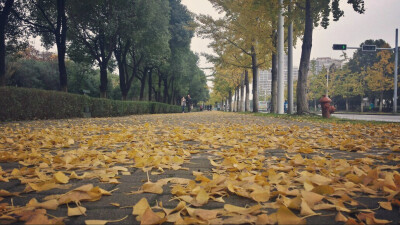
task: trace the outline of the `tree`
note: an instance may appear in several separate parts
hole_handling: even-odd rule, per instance
[[[214,39],[215,48],[221,48],[220,52],[224,53],[227,46],[232,46],[241,52],[244,56],[249,58],[249,60],[253,76],[253,112],[258,112],[258,86],[257,82],[258,76],[258,70],[260,66],[267,68],[270,61],[270,49],[273,48],[272,42],[267,38],[271,36],[272,30],[269,22],[270,20],[269,15],[259,9],[259,1],[239,1],[217,0],[211,1],[216,8],[227,13],[223,19],[214,20],[210,17],[204,16],[199,16],[198,19],[202,25],[200,29],[199,33],[205,37],[209,37]],[[229,62],[230,64],[234,65],[238,63]]]
[[[333,16],[333,20],[338,21],[345,13],[340,9],[339,4],[339,0],[325,0],[321,1],[301,0],[293,1],[293,3],[296,7],[295,10],[299,10],[304,13],[304,32],[301,57],[300,61],[299,74],[297,88],[297,114],[303,114],[308,112],[307,89],[307,80],[312,44],[312,38],[313,30],[314,26],[318,26],[320,21],[321,26],[326,29],[329,24],[329,17],[332,12]],[[365,11],[364,6],[364,0],[348,0],[348,4],[352,4],[354,10],[359,13],[363,13]]]
[[[367,69],[367,74],[366,78],[368,86],[371,91],[379,93],[379,112],[382,112],[383,102],[383,95],[384,91],[391,90],[393,89],[393,79],[392,77],[394,68],[394,64],[392,60],[391,61],[392,55],[391,51],[385,50],[381,50],[377,54],[379,61],[375,63]],[[389,48],[391,46],[387,45],[382,47]]]
[[[5,86],[6,84],[5,76],[6,74],[6,64],[5,59],[6,61],[6,30],[9,23],[9,18],[12,8],[14,4],[14,0],[1,0],[0,3],[0,86]]]
[[[28,0],[21,3],[19,10],[14,10],[15,14],[30,30],[35,35],[41,35],[43,44],[47,47],[51,47],[55,42],[57,49],[60,90],[66,92],[67,92],[67,71],[65,63],[66,47],[68,24],[67,26],[66,0],[41,0],[37,1],[33,0]]]
[[[90,56],[91,60],[97,61],[97,65],[100,69],[100,97],[105,98],[107,95],[107,87],[108,85],[107,72],[110,60],[117,41],[117,36],[120,24],[118,18],[118,14],[124,14],[124,10],[126,10],[126,1],[122,0],[91,0],[85,1],[75,0],[71,0],[69,11],[71,23],[71,40],[72,42],[69,51],[70,56],[77,61]]]
[[[194,74],[190,71],[188,61],[185,61],[194,54],[190,50],[190,45],[191,39],[194,35],[194,32],[192,28],[193,19],[190,13],[186,7],[182,5],[180,0],[169,0],[169,4],[171,9],[170,13],[169,30],[171,37],[169,41],[169,47],[171,51],[171,54],[166,65],[162,67],[161,76],[163,80],[164,96],[164,101],[173,104],[179,101],[181,97],[190,94],[188,85],[192,75]]]
[[[351,72],[352,73],[356,74],[357,85],[357,89],[360,97],[360,102],[361,112],[363,112],[363,100],[366,95],[370,92],[367,83],[366,77],[368,68],[372,66],[379,61],[379,59],[376,52],[365,52],[361,50],[354,51],[353,57],[349,61],[347,65]],[[377,40],[373,40],[369,39],[360,44],[360,48],[363,45],[375,45],[379,48],[384,46],[388,43],[381,39]]]
[[[148,75],[149,81],[149,98],[151,98],[152,84],[152,72],[154,68],[164,63],[169,56],[170,52],[168,43],[170,36],[168,29],[169,21],[169,6],[167,1],[161,1],[130,0],[131,4],[127,5],[127,9],[124,14],[117,15],[121,24],[118,31],[117,44],[114,50],[114,54],[118,65],[120,78],[120,86],[122,94],[122,99],[125,100],[135,77],[141,81],[140,99],[143,100],[145,80]],[[130,27],[134,29],[126,29]]]
[[[316,112],[317,108],[317,100],[323,96],[321,95],[325,95],[326,91],[326,78],[327,70],[324,68],[320,73],[316,74],[314,70],[313,74],[312,72],[309,78],[309,82],[308,87],[309,87],[308,92],[308,99],[312,99],[314,102],[314,109]]]

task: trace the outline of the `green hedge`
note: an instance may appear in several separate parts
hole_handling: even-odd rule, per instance
[[[107,99],[93,98],[86,96],[53,91],[49,91],[33,89],[10,87],[0,87],[0,121],[21,120],[46,119],[57,119],[66,118],[83,117],[84,113],[85,107],[89,109],[92,117],[103,117],[122,116],[136,114],[171,113],[176,113],[181,111],[180,107],[178,106],[155,102],[145,102],[123,101],[111,100]]]

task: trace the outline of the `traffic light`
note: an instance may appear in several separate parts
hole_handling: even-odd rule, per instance
[[[347,49],[347,45],[345,44],[333,44],[333,50],[346,50]]]
[[[362,47],[362,51],[376,51],[376,45],[363,45]]]

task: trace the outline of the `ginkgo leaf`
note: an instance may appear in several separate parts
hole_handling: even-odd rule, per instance
[[[313,207],[316,203],[320,202],[324,197],[323,195],[320,195],[316,193],[312,192],[305,191],[301,191],[301,194],[303,198],[309,205],[309,206]]]
[[[285,206],[281,206],[277,211],[277,219],[279,224],[304,224],[307,222],[303,219],[298,217],[291,211],[286,207]]]
[[[392,206],[391,202],[378,202],[381,207],[387,210],[391,211],[392,210]]]
[[[68,207],[68,216],[74,216],[87,215],[85,214],[87,209],[86,208],[81,206],[78,206],[74,208]]]
[[[109,204],[117,207],[120,207],[120,204],[118,203],[111,203]]]
[[[57,183],[61,183],[64,184],[68,183],[69,179],[70,178],[66,176],[63,172],[60,171],[58,172],[55,174],[54,173],[54,177]]]
[[[144,192],[159,194],[162,194],[163,192],[162,184],[161,186],[159,183],[145,182],[147,183],[143,184],[142,188]]]
[[[224,220],[223,219],[223,224],[251,224],[256,222],[258,218],[258,217],[250,215],[238,215],[231,217]]]
[[[85,224],[88,225],[104,225],[108,223],[115,223],[120,222],[126,219],[127,218],[129,217],[127,216],[124,217],[118,220],[85,220]]]
[[[217,218],[217,215],[222,212],[220,211],[222,210],[215,209],[217,210],[210,210],[200,209],[196,209],[193,213],[201,219],[207,221]]]
[[[133,210],[132,214],[135,215],[140,215],[140,216],[144,214],[147,208],[150,208],[150,204],[149,206],[147,199],[146,198],[142,198],[139,202],[137,202],[133,208]]]
[[[166,221],[167,218],[162,218],[157,214],[152,211],[151,208],[147,208],[142,216],[141,223],[141,224],[146,225],[151,225],[160,224],[165,221]]]
[[[335,221],[338,222],[346,222],[349,220],[340,212],[338,212],[335,218]]]
[[[224,207],[225,210],[229,212],[237,213],[242,214],[250,214],[257,211],[262,207],[261,205],[257,205],[247,208],[245,208],[233,205],[227,204],[225,204]]]
[[[269,200],[270,196],[270,191],[268,190],[257,190],[253,191],[250,195],[252,199],[258,202],[265,202]]]
[[[201,189],[197,195],[196,198],[195,197],[197,203],[201,205],[203,205],[207,203],[209,199],[209,194],[203,189]]]
[[[256,220],[255,224],[264,225],[269,224],[273,224],[270,218],[267,214],[261,214],[257,216],[257,220]]]
[[[178,212],[176,213],[174,213],[167,216],[167,220],[165,221],[170,222],[177,223],[178,221],[182,221],[182,218],[180,214],[182,213]]]
[[[27,203],[28,208],[29,207],[42,208],[52,210],[56,210],[58,208],[59,204],[58,200],[55,199],[49,200],[45,202],[40,203],[34,198]]]
[[[316,215],[318,214],[314,212],[310,207],[307,202],[303,199],[302,198],[301,207],[300,215],[305,216],[309,216]]]

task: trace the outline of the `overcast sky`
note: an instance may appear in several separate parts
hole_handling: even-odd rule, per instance
[[[351,5],[347,4],[347,0],[341,0],[341,7],[344,12],[344,16],[337,22],[331,21],[330,25],[326,30],[321,27],[314,29],[313,38],[313,44],[311,58],[323,57],[340,58],[341,51],[333,51],[331,46],[335,43],[342,44],[346,44],[351,47],[358,47],[364,41],[368,39],[382,39],[386,41],[394,48],[395,42],[395,29],[400,27],[400,0],[365,0],[365,6],[366,10],[365,14],[359,14],[353,11]],[[182,4],[186,5],[191,12],[211,15],[217,19],[219,15],[208,0],[182,0]],[[207,47],[210,40],[204,40],[196,36],[192,41],[191,48],[194,52],[198,53],[205,52],[210,53],[213,51]],[[298,67],[300,60],[302,40],[298,40],[296,48],[294,51],[294,65]],[[212,65],[206,64],[206,60],[201,57],[200,67],[208,67]],[[352,58],[353,50],[347,50],[348,56]],[[211,71],[205,71],[208,75]]]

